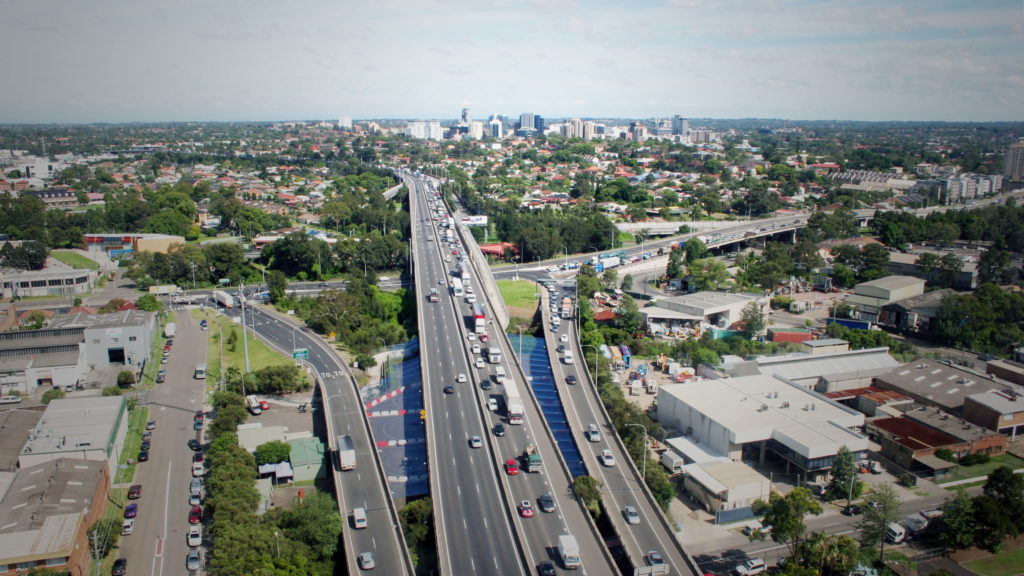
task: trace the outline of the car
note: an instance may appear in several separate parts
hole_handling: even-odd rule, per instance
[[[624,518],[625,518],[628,524],[635,525],[640,524],[640,517],[637,510],[634,506],[626,506],[623,511]]]
[[[482,438],[478,435],[472,435],[469,440],[469,443],[472,448],[482,448]]]
[[[189,439],[187,444],[190,449],[194,451],[198,451],[202,448],[198,440],[194,438],[190,439]]]
[[[446,281],[442,278],[438,280],[438,284],[443,286],[444,285],[446,284]]]
[[[130,487],[127,496],[130,499],[137,499],[141,497],[141,493],[142,489],[141,485],[135,484]]]
[[[540,508],[543,512],[548,513],[553,512],[556,508],[555,500],[550,493],[544,493],[539,497],[538,501]]]
[[[488,410],[493,412],[498,410],[498,403],[496,399],[492,397],[488,399],[487,406]]]
[[[151,446],[151,441],[149,440],[143,440],[140,445],[140,450],[146,451],[148,452]]]
[[[203,426],[203,422],[199,421],[194,421],[193,426],[194,430],[202,430]]]
[[[452,250],[451,253],[453,255],[458,255],[458,250]]]
[[[23,402],[21,396],[10,395],[0,397],[0,404],[15,404]]]
[[[848,505],[841,511],[843,515],[850,516],[856,516],[862,514],[862,508],[858,505]]]
[[[201,452],[195,452],[193,456],[193,463],[202,463],[204,460],[204,454]]]
[[[197,422],[203,422],[205,418],[205,413],[201,410],[197,410],[194,415],[194,421]]]
[[[200,491],[202,486],[202,482],[200,478],[192,478],[190,485],[190,492],[195,492]]]
[[[189,550],[186,562],[186,566],[189,571],[198,571],[200,568],[200,558],[199,551],[194,548]]]
[[[507,475],[517,475],[519,471],[518,463],[513,459],[507,459],[504,466],[506,471]]]
[[[454,392],[454,386],[450,384],[448,385],[447,385],[443,388],[443,392],[446,394],[453,394]]]
[[[151,420],[146,423],[145,429],[148,430],[154,430],[156,427],[156,422],[155,420]]]
[[[134,532],[135,523],[135,519],[125,519],[122,524],[121,535],[123,536],[132,535]]]
[[[493,427],[493,432],[496,437],[503,437],[506,432],[505,427],[502,423],[498,423]]]
[[[140,450],[137,457],[137,461],[139,462],[143,462],[148,461],[149,457],[149,452],[146,450]]]
[[[615,458],[610,449],[603,449],[600,455],[600,459],[603,466],[610,467],[615,466]]]
[[[191,505],[188,517],[188,522],[193,525],[201,523],[202,513],[202,507],[199,505]]]
[[[653,550],[647,552],[647,562],[649,566],[656,566],[665,564],[664,560],[660,552]]]
[[[126,558],[119,558],[114,561],[111,571],[111,576],[124,576],[126,573],[126,568],[127,562]]]
[[[561,343],[567,343],[569,340],[568,334],[562,334],[559,339]]]
[[[482,369],[486,367],[486,365],[483,358],[478,357],[475,361],[475,368],[480,369]]]
[[[260,407],[262,411],[266,411],[270,409],[270,405],[268,401],[262,399],[259,403]]]
[[[493,385],[489,378],[487,378],[481,381],[481,389],[485,390],[489,390],[491,389]]]
[[[132,503],[126,506],[124,510],[124,518],[129,519],[137,517],[138,513],[138,504]]]
[[[474,333],[469,333],[467,336],[467,340],[470,341],[475,341],[476,339],[476,334]]]
[[[473,344],[471,348],[471,350],[472,354],[476,355],[481,353],[481,347],[477,344]]]
[[[171,346],[170,344],[166,344],[163,349],[164,352],[170,352],[171,348]]]
[[[467,380],[467,376],[463,373],[461,373],[457,375],[456,381],[459,383],[465,383]]]
[[[159,384],[160,383],[164,383],[166,380],[165,374],[162,374],[158,373],[158,374],[155,381]]]
[[[740,576],[753,576],[766,572],[766,566],[764,560],[759,558],[753,558],[739,564],[734,567],[734,572]]]
[[[167,356],[163,356],[161,359],[161,364],[167,364],[168,362],[168,358]]]
[[[557,575],[555,564],[551,561],[546,560],[541,562],[538,566],[538,571],[540,576],[555,576]]]
[[[531,502],[527,500],[523,500],[520,504],[519,509],[520,515],[525,518],[531,518],[535,515],[534,509]]]
[[[567,375],[565,380],[567,384],[572,385],[576,385],[577,383],[577,379],[575,375],[574,374],[571,374]]]
[[[142,438],[143,440],[147,440],[151,441],[152,439],[152,431],[147,431],[143,433]]]
[[[189,505],[201,505],[201,492],[192,492],[189,497]]]
[[[483,334],[481,335],[480,336],[480,341],[485,343],[489,342],[489,337],[487,334]]]
[[[376,567],[374,556],[372,552],[367,551],[359,554],[358,561],[360,569],[365,570],[370,570]]]
[[[194,462],[192,466],[192,473],[193,477],[202,477],[205,473],[205,469],[203,464]]]

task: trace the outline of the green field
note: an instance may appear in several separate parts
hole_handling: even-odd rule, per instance
[[[99,269],[99,263],[76,252],[70,251],[52,251],[50,255],[61,262],[78,269]]]
[[[964,563],[963,566],[978,574],[985,576],[1017,576],[1024,575],[1024,548],[985,558]]]
[[[1010,454],[1000,454],[1002,455],[993,456],[989,462],[984,464],[979,464],[967,467],[963,466],[958,467],[949,477],[943,480],[943,483],[971,478],[986,476],[1001,466],[1007,466],[1014,469],[1024,468],[1024,460]]]
[[[497,284],[502,297],[507,306],[511,307],[520,308],[532,311],[536,306],[539,296],[536,285],[532,282],[525,280],[497,280]]]
[[[221,353],[223,353],[224,364],[228,366],[234,365],[244,372],[245,364],[245,355],[241,326],[230,319],[208,309],[193,309],[192,314],[197,319],[207,319],[209,326],[207,373],[207,388],[215,387],[219,382],[221,371]],[[251,371],[256,371],[265,367],[279,365],[290,365],[294,363],[293,359],[276,351],[254,336],[250,330],[248,336],[249,359]],[[237,341],[232,348],[228,343],[232,330],[236,335]],[[300,377],[309,382],[309,376],[303,371]],[[223,332],[224,344],[222,348],[220,339]]]

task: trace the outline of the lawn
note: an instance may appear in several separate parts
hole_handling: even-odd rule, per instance
[[[49,254],[59,261],[72,267],[78,269],[99,269],[99,264],[93,260],[73,251],[53,251]]]
[[[497,284],[502,297],[507,306],[532,311],[536,306],[539,296],[536,285],[532,282],[525,280],[497,280]]]
[[[1024,549],[1016,550],[964,563],[963,566],[978,574],[985,576],[1018,576],[1024,573]]]
[[[230,319],[209,309],[192,309],[192,315],[198,319],[207,319],[209,326],[207,373],[207,388],[215,387],[219,383],[221,371],[221,354],[223,350],[224,364],[228,366],[234,365],[244,372],[245,356],[241,326]],[[254,336],[250,329],[248,337],[249,361],[251,372],[270,366],[281,365],[290,365],[294,363],[291,358],[276,351]],[[235,333],[236,342],[233,346],[229,344],[231,332]],[[300,377],[305,381],[309,382],[309,377],[303,370]],[[224,345],[222,350],[220,340],[223,332]]]
[[[950,475],[946,481],[953,481],[986,476],[1001,466],[1007,466],[1014,469],[1024,468],[1024,460],[1010,454],[1000,454],[1002,455],[993,456],[988,463],[966,467],[960,466]]]
[[[148,415],[148,407],[140,406],[131,412],[129,420],[129,430],[125,440],[123,451],[120,457],[120,465],[115,477],[114,484],[131,483],[134,477],[135,461],[138,454]],[[126,464],[130,458],[133,464]]]

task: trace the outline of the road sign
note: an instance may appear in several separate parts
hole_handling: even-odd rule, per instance
[[[308,353],[308,348],[304,348],[300,349],[293,349],[293,359],[298,359],[302,358],[303,359],[308,358],[309,354]]]

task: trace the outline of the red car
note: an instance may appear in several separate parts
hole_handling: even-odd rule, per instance
[[[458,253],[458,251],[456,250],[452,250],[451,254],[453,255],[457,255]]]
[[[527,500],[521,502],[519,509],[521,516],[525,518],[532,518],[534,515],[534,509],[531,502]]]
[[[141,497],[141,493],[142,487],[138,484],[137,484],[130,487],[127,495],[129,499],[137,499]]]
[[[202,463],[204,460],[204,456],[202,452],[196,452],[193,459],[194,463]]]
[[[507,459],[505,465],[505,470],[508,475],[515,475],[519,473],[519,468],[517,462],[513,459]]]
[[[266,411],[270,409],[270,405],[268,401],[264,400],[260,400],[260,406],[261,410]]]
[[[197,410],[195,413],[194,417],[194,421],[197,422],[203,422],[205,417],[204,412],[201,410]]]
[[[201,520],[202,514],[202,507],[198,505],[193,505],[190,510],[188,519],[190,524],[199,524]]]
[[[489,342],[489,336],[486,334],[482,334],[480,337],[480,341],[485,343],[488,342]]]

